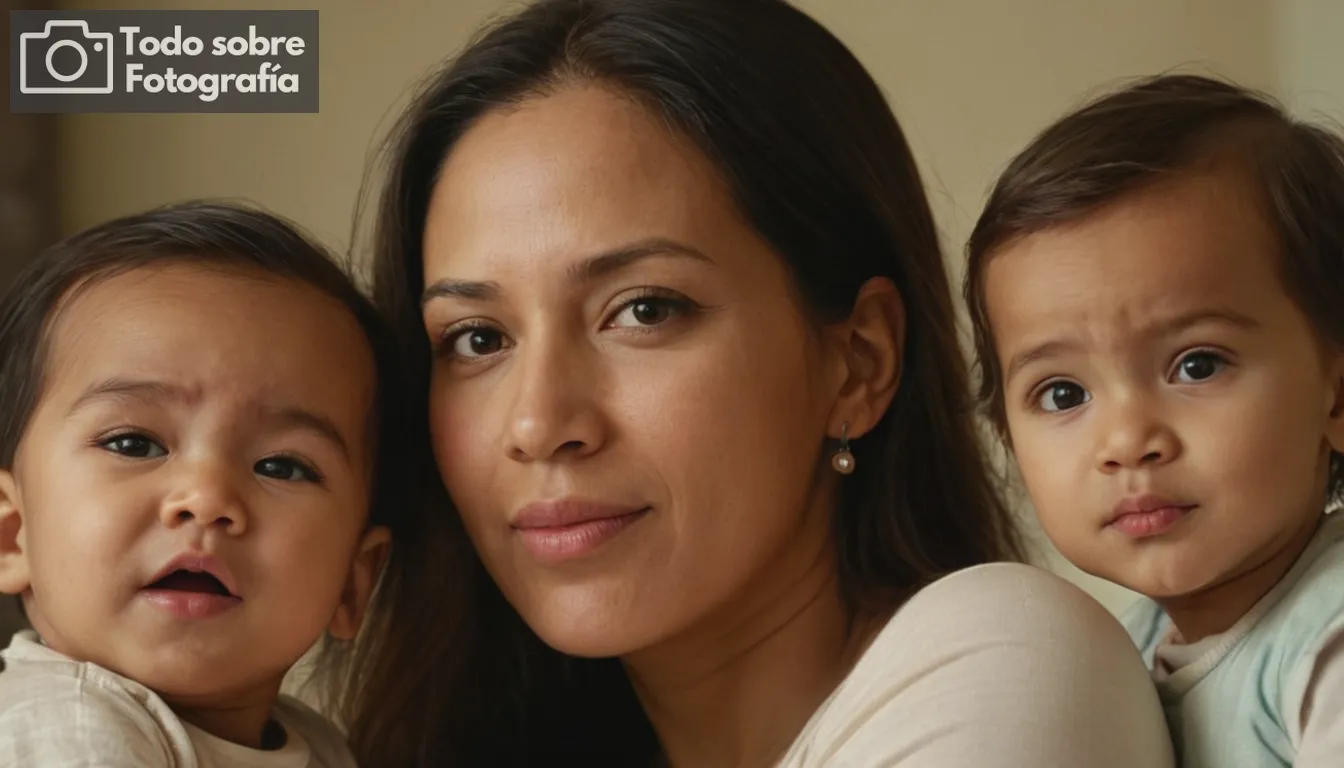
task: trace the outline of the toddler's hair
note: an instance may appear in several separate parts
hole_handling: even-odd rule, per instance
[[[1229,83],[1196,75],[1166,75],[1146,79],[1093,101],[1048,127],[1010,163],[995,185],[968,242],[964,292],[972,324],[979,376],[978,397],[999,435],[1007,440],[1001,373],[986,309],[984,278],[987,263],[997,251],[1022,237],[1080,220],[1121,199],[1185,174],[1214,168],[1234,171],[1251,193],[1279,245],[1280,272],[1287,291],[1305,313],[1324,344],[1344,348],[1344,139],[1326,128],[1294,120],[1272,98]],[[1333,503],[1344,498],[1344,454],[1331,456],[1327,498]]]

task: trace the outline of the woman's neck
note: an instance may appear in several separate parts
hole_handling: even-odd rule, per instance
[[[834,559],[828,543],[808,561],[802,559],[791,568],[778,567],[769,582],[745,591],[754,598],[722,606],[716,615],[685,634],[624,659],[634,686],[664,748],[668,765],[710,768],[767,768],[781,758],[814,712],[850,670],[876,631],[871,621],[852,627],[838,588]]]

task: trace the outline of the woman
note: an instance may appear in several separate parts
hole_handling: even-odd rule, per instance
[[[440,496],[391,563],[349,693],[355,746],[367,765],[880,766],[927,768],[1169,765],[1170,755],[1157,701],[1125,634],[1093,601],[1050,575],[1019,564],[980,565],[1019,557],[1012,526],[979,453],[936,230],[908,146],[874,82],[839,41],[781,0],[542,0],[488,31],[427,85],[402,120],[379,213],[375,291],[406,337],[438,474],[461,517]]]

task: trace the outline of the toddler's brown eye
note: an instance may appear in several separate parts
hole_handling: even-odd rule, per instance
[[[100,445],[106,450],[130,458],[156,458],[167,454],[166,450],[152,439],[139,434],[122,434],[104,440]]]
[[[259,461],[254,467],[254,472],[265,477],[280,480],[295,482],[316,482],[320,479],[313,470],[297,460],[283,457],[271,457]]]
[[[1078,384],[1064,381],[1059,381],[1051,384],[1044,389],[1039,398],[1039,405],[1042,410],[1049,412],[1059,412],[1066,411],[1084,404],[1090,400],[1090,394]]]
[[[1176,378],[1183,383],[1192,383],[1206,380],[1216,375],[1226,366],[1226,361],[1216,354],[1209,352],[1194,352],[1181,359],[1178,364]]]

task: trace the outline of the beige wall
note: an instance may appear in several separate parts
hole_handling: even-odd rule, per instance
[[[849,43],[882,83],[909,131],[951,241],[957,241],[969,225],[994,170],[1044,122],[1102,83],[1193,62],[1213,63],[1213,70],[1259,86],[1271,83],[1270,0],[1136,0],[1132,2],[1033,0],[804,0],[800,3]],[[62,126],[63,229],[70,231],[117,214],[189,195],[245,196],[282,210],[336,243],[345,241],[357,188],[371,141],[411,84],[432,64],[459,47],[473,28],[495,10],[519,4],[497,0],[327,0],[312,4],[321,11],[322,111],[315,115],[96,115],[68,117]],[[193,7],[193,0],[69,0],[63,8]],[[223,0],[212,7],[267,7],[267,1]]]
[[[1275,82],[1289,105],[1305,116],[1339,123],[1344,122],[1344,44],[1344,3],[1339,0],[1277,0],[1274,32]]]
[[[886,89],[919,157],[953,260],[996,170],[1045,123],[1090,93],[1125,78],[1181,67],[1222,74],[1259,88],[1314,93],[1309,104],[1317,108],[1342,92],[1344,56],[1333,43],[1344,33],[1344,5],[1334,0],[1069,0],[799,0],[852,47]],[[367,152],[410,85],[432,64],[460,46],[472,29],[496,9],[517,4],[490,0],[327,0],[309,5],[321,9],[322,111],[317,115],[73,116],[60,126],[62,225],[67,232],[118,214],[189,196],[230,196],[250,198],[292,216],[334,245],[345,245]],[[119,2],[76,0],[66,7],[192,7],[190,0]],[[1066,570],[1113,608],[1125,605],[1128,595]],[[213,7],[267,7],[271,3],[215,0]]]
[[[112,216],[187,197],[216,196],[248,198],[297,219],[330,244],[343,245],[348,237],[352,210],[369,149],[416,81],[435,63],[462,45],[473,28],[507,3],[489,0],[329,0],[297,5],[319,8],[321,79],[319,114],[269,115],[87,115],[66,117],[61,133],[63,210],[62,227],[70,232]],[[72,0],[59,5],[72,8],[199,8],[197,0]],[[213,0],[212,9],[275,7],[266,0]]]

